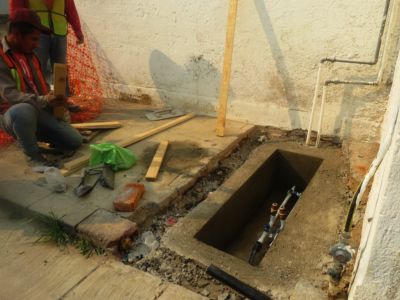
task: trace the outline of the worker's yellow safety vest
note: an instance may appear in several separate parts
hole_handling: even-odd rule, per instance
[[[43,25],[50,29],[55,35],[64,36],[67,34],[67,20],[65,14],[65,0],[54,0],[54,4],[52,10],[49,10],[43,0],[29,0],[29,5],[30,9],[35,11],[39,16],[41,20],[42,25]]]

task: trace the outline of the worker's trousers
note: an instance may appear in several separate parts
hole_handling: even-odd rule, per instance
[[[47,111],[43,109],[38,109],[28,103],[21,103],[12,106],[3,116],[1,125],[6,132],[16,138],[18,142],[23,149],[24,153],[29,156],[36,156],[39,152],[38,141],[46,142],[59,149],[66,150],[75,150],[81,146],[82,142],[82,138],[79,132],[73,128],[66,122],[57,120]]]
[[[53,84],[53,69],[54,63],[66,64],[67,60],[67,36],[57,36],[52,34],[50,35],[42,34],[40,38],[40,42],[39,46],[35,51],[40,61],[42,70],[47,82],[49,85]],[[69,96],[69,83],[67,79],[66,96]]]

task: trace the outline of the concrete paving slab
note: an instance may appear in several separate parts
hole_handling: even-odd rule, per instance
[[[152,299],[157,299],[167,287],[161,280],[149,274],[140,271],[131,267],[125,266],[121,264],[109,263],[101,266],[76,287],[69,292],[64,299],[141,299],[145,300]]]
[[[44,199],[52,194],[50,190],[36,185],[35,182],[19,179],[21,180],[4,180],[0,181],[0,189],[1,193],[0,196],[0,200],[4,201],[8,201],[23,208],[28,208],[39,201]]]
[[[27,220],[10,220],[8,216],[0,209],[0,263],[2,267],[0,269],[0,299],[58,299],[101,264],[103,260],[95,259],[88,259],[81,255],[77,255],[71,260],[68,250],[62,251],[52,244],[46,243],[36,242],[40,236],[32,227],[32,224]]]
[[[174,285],[170,284],[167,288],[161,295],[158,299],[159,300],[170,300],[174,299],[185,300],[195,300],[199,299],[205,300],[209,298],[205,297],[204,297],[189,290],[177,285]]]
[[[0,206],[0,265],[0,299],[120,299],[204,299],[203,297],[181,287],[162,281],[158,278],[129,266],[126,266],[112,258],[94,256],[88,259],[80,254],[73,248],[59,248],[52,243],[36,242],[40,236],[37,225],[33,221],[19,217],[8,207]]]
[[[198,117],[176,126],[129,147],[138,158],[137,164],[129,170],[117,172],[115,178],[116,186],[114,190],[107,189],[99,185],[88,195],[82,198],[77,198],[72,189],[79,184],[81,171],[67,178],[68,188],[66,194],[56,194],[49,191],[46,186],[38,186],[37,181],[44,176],[36,174],[24,163],[23,154],[15,149],[5,151],[0,165],[5,171],[0,177],[1,197],[17,205],[29,208],[30,211],[47,215],[51,213],[60,218],[67,224],[74,227],[96,210],[100,208],[116,213],[135,222],[139,225],[166,207],[181,193],[187,189],[202,175],[209,169],[213,168],[219,160],[230,153],[242,139],[248,135],[254,126],[239,122],[227,121],[227,134],[224,138],[216,137],[214,130],[216,119],[207,117]],[[128,104],[124,109],[108,110],[99,118],[105,120],[119,120],[124,126],[120,128],[108,131],[97,138],[95,142],[118,142],[171,121],[167,120],[151,122],[145,118],[145,109],[141,106],[135,107]],[[117,213],[113,207],[113,200],[126,184],[131,182],[141,182],[145,184],[146,191],[135,211],[131,213]],[[168,150],[158,178],[155,182],[145,182],[144,177],[161,140],[170,140],[170,146]],[[73,158],[89,152],[89,145],[84,145]],[[15,181],[10,183],[10,177]]]
[[[29,211],[33,213],[38,214],[49,216],[54,216],[59,219],[65,224],[73,228],[77,225],[83,220],[99,208],[89,202],[82,201],[82,200],[75,197],[68,197],[68,195],[51,193],[51,195],[39,201],[28,207]]]

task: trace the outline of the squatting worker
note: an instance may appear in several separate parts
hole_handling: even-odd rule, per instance
[[[10,0],[10,13],[19,8],[28,8],[35,11],[40,17],[42,25],[50,29],[51,34],[47,35],[42,35],[40,39],[40,44],[36,52],[39,58],[46,79],[48,83],[51,83],[52,73],[54,63],[60,63],[65,64],[67,57],[67,32],[68,23],[70,24],[77,38],[77,44],[82,44],[84,41],[84,36],[82,32],[79,16],[75,4],[73,0]],[[67,95],[69,95],[69,86],[67,81]]]
[[[29,9],[19,9],[13,11],[9,18],[9,26],[7,35],[1,40],[0,47],[0,110],[0,127],[17,139],[24,152],[31,160],[40,162],[45,165],[53,164],[43,156],[36,141],[44,141],[59,149],[68,150],[76,150],[82,144],[82,136],[66,122],[55,119],[51,112],[52,106],[67,104],[67,99],[56,97],[50,92],[41,69],[39,61],[33,51],[38,47],[41,34],[49,33],[48,29],[42,25],[37,14]]]

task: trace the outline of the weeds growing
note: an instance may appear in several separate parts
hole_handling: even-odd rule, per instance
[[[71,245],[75,247],[80,253],[86,257],[90,257],[94,254],[99,255],[103,255],[105,251],[101,248],[97,247],[87,240],[77,236],[67,231],[61,220],[63,217],[59,218],[51,211],[48,216],[38,215],[36,219],[44,226],[41,229],[41,235],[36,242],[54,242],[60,247],[66,247],[67,245]]]

